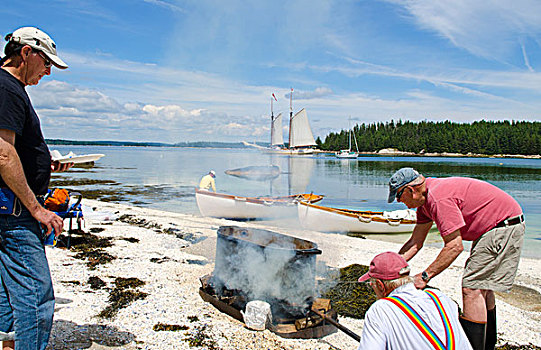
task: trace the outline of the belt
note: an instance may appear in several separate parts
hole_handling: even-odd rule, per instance
[[[498,223],[495,227],[496,228],[511,226],[524,222],[524,217],[521,213],[521,215],[511,218],[506,219]]]

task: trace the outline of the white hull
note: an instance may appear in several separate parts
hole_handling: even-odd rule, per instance
[[[216,193],[204,190],[196,189],[196,201],[201,214],[203,216],[234,219],[253,219],[274,218],[294,216],[296,213],[296,205],[297,201],[296,196],[280,197],[245,197]],[[312,198],[314,201],[321,200],[322,196],[318,196],[304,193],[303,198]]]
[[[410,210],[403,210],[391,212],[380,212],[356,211],[324,207],[303,202],[298,202],[298,214],[301,225],[307,229],[324,232],[344,232],[367,233],[401,233],[412,232],[415,225],[415,221],[409,219],[414,218],[414,211]],[[399,219],[404,215],[407,219]]]
[[[299,155],[306,155],[313,154],[314,150],[309,148],[305,149],[282,149],[268,148],[262,151],[265,153],[274,154],[280,154]]]
[[[336,152],[335,155],[336,157],[342,159],[354,159],[358,158],[358,153],[349,151],[350,150],[342,150],[344,151]]]

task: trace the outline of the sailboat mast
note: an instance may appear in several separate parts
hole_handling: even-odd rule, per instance
[[[351,116],[348,120],[348,126],[349,142],[349,149],[347,150],[351,151],[351,128],[350,124]]]
[[[291,88],[290,97],[290,111],[289,130],[289,134],[288,143],[288,147],[291,148],[291,144],[292,128],[293,111],[292,108],[292,102],[293,88]]]
[[[273,124],[274,120],[273,109],[273,98],[272,95],[270,99],[271,103],[271,134],[270,145],[272,148],[272,145],[274,137],[274,129]]]

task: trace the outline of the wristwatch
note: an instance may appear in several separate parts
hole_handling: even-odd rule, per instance
[[[430,281],[430,277],[429,277],[427,272],[425,271],[424,270],[421,274],[421,278],[423,281],[428,283]]]

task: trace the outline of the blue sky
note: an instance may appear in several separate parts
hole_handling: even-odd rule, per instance
[[[289,114],[288,92],[293,88],[293,109],[306,108],[315,136],[323,137],[330,132],[347,128],[350,115],[354,123],[388,122],[392,119],[469,122],[479,120],[541,120],[541,30],[541,2],[536,0],[494,1],[449,0],[330,0],[250,1],[228,0],[117,0],[107,1],[53,0],[43,1],[28,0],[5,2],[0,10],[2,36],[21,26],[37,26],[50,34],[56,42],[60,55],[71,67],[64,72],[56,69],[37,86],[27,89],[40,116],[45,137],[84,140],[158,141],[169,142],[192,141],[269,141],[270,94],[278,96],[273,111]]]

